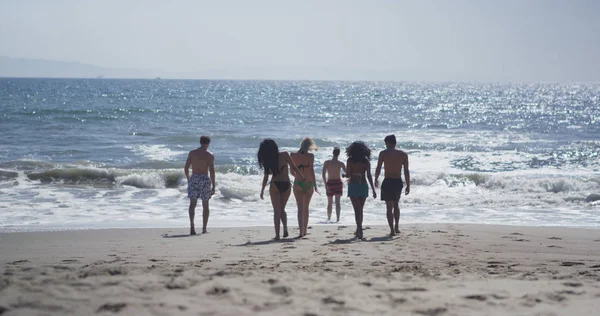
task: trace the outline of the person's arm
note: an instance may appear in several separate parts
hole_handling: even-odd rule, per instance
[[[342,174],[342,177],[346,177],[348,173],[346,167],[346,165],[342,162],[340,160],[342,170],[344,171],[344,174]]]
[[[313,176],[314,182],[314,188],[315,192],[319,193],[318,191],[316,179],[316,176],[314,168],[314,156],[315,155],[311,154],[311,163]]]
[[[370,163],[367,163],[368,169],[367,167],[366,173],[367,171],[367,178],[370,185],[372,189],[373,194],[373,198],[376,198],[377,196],[374,185],[373,186],[373,181],[370,169]]]
[[[404,174],[406,183],[405,195],[408,195],[410,192],[410,179],[409,168],[408,155],[406,155],[405,160],[403,166],[404,170]]]
[[[323,183],[326,183],[327,181],[327,173],[328,161],[325,161],[324,166],[323,164],[322,175]]]
[[[264,199],[264,192],[266,185],[268,181],[269,173],[265,170],[264,176],[263,178],[261,191],[260,196],[261,199]]]
[[[379,185],[378,178],[379,178],[383,162],[383,152],[384,151],[380,152],[377,163],[375,174],[375,187],[379,187]]]
[[[351,164],[349,159],[348,159],[346,164],[347,168],[347,172],[346,177],[350,179],[352,175]]]
[[[290,154],[286,152],[286,160],[293,172],[293,175],[296,177],[301,176],[303,181],[304,179],[305,181],[305,176],[301,173],[291,158]]]
[[[208,168],[209,166],[210,179],[211,177],[212,184],[211,195],[213,195],[215,194],[216,184],[215,174],[214,163],[215,157],[214,159],[214,154],[211,154],[210,162]]]
[[[189,169],[191,165],[191,152],[190,152],[186,161],[184,168],[184,172],[187,180],[189,181]]]

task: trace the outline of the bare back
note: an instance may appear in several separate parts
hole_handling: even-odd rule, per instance
[[[404,151],[395,148],[393,149],[388,149],[381,151],[379,159],[383,162],[384,168],[384,177],[387,178],[400,179],[402,172],[402,168],[407,164],[408,156]]]
[[[346,168],[344,163],[338,160],[327,160],[324,164],[323,168],[326,170],[327,174],[327,179],[332,180],[337,180],[341,179],[341,170],[345,170]]]
[[[305,178],[306,180],[315,182],[314,169],[314,155],[310,153],[303,154],[299,153],[293,153],[290,155],[292,160],[297,167]],[[300,176],[293,171],[292,172],[295,177]]]
[[[186,163],[186,168],[187,170],[191,164],[192,170],[192,174],[202,174],[207,175],[209,172],[209,167],[214,164],[214,157],[213,153],[207,150],[208,149],[199,148],[189,152],[188,159]]]

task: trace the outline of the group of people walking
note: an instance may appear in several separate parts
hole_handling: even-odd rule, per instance
[[[327,214],[330,221],[335,201],[337,222],[340,218],[340,199],[343,194],[343,177],[348,178],[348,194],[353,206],[357,228],[355,234],[358,239],[364,239],[362,226],[364,206],[371,188],[373,198],[378,197],[375,188],[379,186],[378,178],[384,166],[384,179],[381,185],[381,200],[386,201],[387,217],[391,237],[400,232],[398,224],[400,215],[399,202],[404,184],[402,178],[402,171],[406,182],[405,195],[410,193],[410,178],[407,153],[396,148],[396,137],[390,134],[384,138],[386,149],[380,152],[375,172],[375,182],[371,174],[371,151],[363,141],[356,141],[346,148],[347,160],[346,164],[339,160],[340,150],[337,146],[333,151],[333,158],[325,162],[323,166],[322,177],[326,187],[326,194],[328,199]],[[298,239],[307,236],[310,202],[314,193],[319,193],[314,168],[314,154],[310,152],[318,148],[311,137],[303,139],[297,152],[291,153],[280,151],[276,142],[272,139],[267,138],[260,143],[257,155],[259,168],[264,171],[260,196],[264,200],[264,191],[269,185],[269,193],[274,212],[275,241],[280,239],[281,224],[283,226],[283,239],[289,236],[287,216],[285,208],[292,191],[296,200],[298,211],[297,217],[299,230]],[[190,234],[195,235],[194,217],[198,199],[202,200],[203,212],[203,224],[202,233],[207,233],[206,227],[209,215],[209,201],[215,190],[214,154],[209,151],[210,137],[201,135],[200,141],[201,147],[190,151],[184,168],[188,184],[190,228]],[[290,173],[294,177],[294,181],[290,181]],[[192,174],[188,174],[191,166]]]

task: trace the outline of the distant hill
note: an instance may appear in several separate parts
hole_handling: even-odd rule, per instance
[[[92,65],[75,62],[52,61],[50,60],[22,58],[0,57],[0,77],[35,77],[58,78],[96,78],[100,77],[109,78],[154,78],[160,76],[164,76],[164,72],[153,70],[121,69],[100,67]]]

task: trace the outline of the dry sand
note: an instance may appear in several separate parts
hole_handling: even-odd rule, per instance
[[[142,315],[365,315],[373,314],[456,315],[598,315],[600,308],[600,230],[476,225],[403,225],[401,236],[386,238],[387,227],[373,226],[364,231],[368,241],[357,241],[352,238],[354,226],[313,226],[307,239],[291,239],[275,242],[269,240],[274,234],[271,227],[213,229],[209,234],[189,237],[186,229],[130,229],[48,232],[0,233],[0,315],[95,315],[99,314]]]

